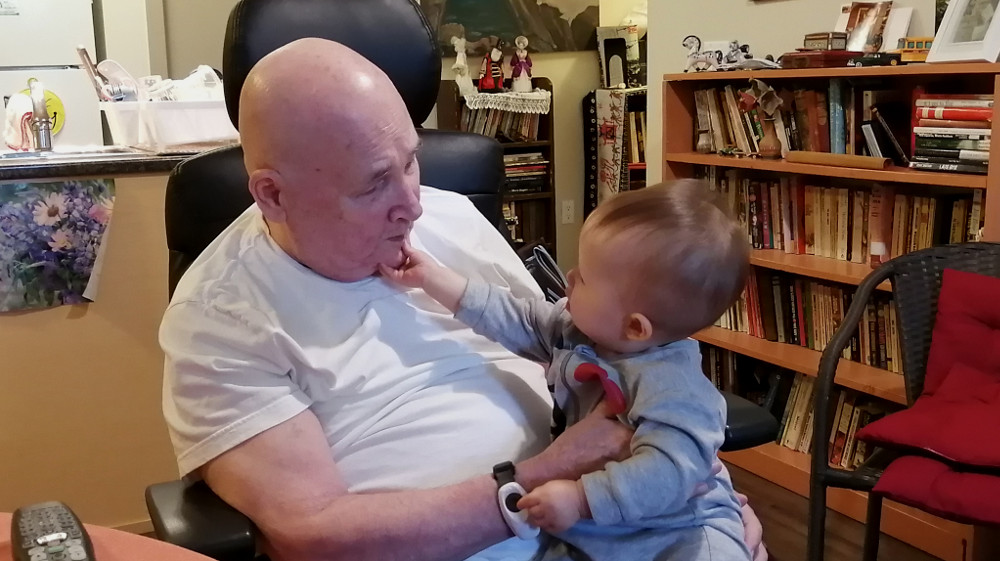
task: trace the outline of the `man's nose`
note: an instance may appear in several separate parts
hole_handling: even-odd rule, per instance
[[[399,221],[407,221],[412,222],[418,219],[422,213],[422,209],[419,196],[420,192],[419,184],[415,185],[402,185],[400,189],[399,201],[391,208],[389,219],[394,222]]]

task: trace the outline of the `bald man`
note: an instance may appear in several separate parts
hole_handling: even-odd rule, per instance
[[[375,275],[378,265],[400,266],[404,240],[466,276],[505,286],[517,295],[540,297],[540,291],[509,247],[466,198],[419,185],[418,137],[402,100],[385,74],[345,46],[319,39],[303,39],[268,54],[250,72],[241,95],[240,128],[253,205],[207,247],[180,281],[163,319],[159,338],[165,354],[164,411],[182,475],[203,478],[218,495],[255,521],[272,560],[529,560],[538,552],[539,542],[515,539],[500,513],[491,467],[506,460],[516,463],[516,480],[529,490],[551,479],[574,478],[627,454],[628,430],[599,410],[549,444],[550,401],[541,368],[478,336],[421,291],[401,292]]]

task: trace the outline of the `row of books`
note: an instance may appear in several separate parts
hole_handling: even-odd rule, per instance
[[[775,444],[804,453],[812,453],[815,421],[814,396],[817,381],[815,377],[778,367],[750,357],[711,345],[701,343],[703,371],[720,390],[736,393],[770,411],[780,422]],[[830,397],[826,413],[831,420],[831,429],[826,443],[831,465],[847,469],[857,468],[868,458],[871,450],[866,443],[856,440],[855,435],[859,429],[899,407],[893,404],[836,385]]]
[[[463,104],[459,127],[462,132],[471,132],[512,142],[525,142],[539,140],[540,115],[531,113],[515,113],[492,108],[472,109]]]
[[[991,136],[991,124],[993,112],[993,95],[961,94],[934,94],[919,92],[914,95],[914,107],[912,145],[913,156],[909,166],[915,169],[986,174],[988,170],[989,151]]]
[[[530,200],[528,201],[507,201],[502,204],[502,211],[510,239],[517,247],[524,244],[528,244],[544,240],[546,235],[548,221],[547,217],[549,212],[548,201],[540,200]]]
[[[826,187],[806,184],[801,176],[772,179],[750,176],[745,171],[712,166],[698,173],[708,181],[711,188],[726,200],[733,213],[746,229],[748,240],[755,249],[776,249],[790,254],[813,255],[853,262],[879,264],[892,257],[940,244],[978,241],[985,218],[983,210],[983,189],[957,195],[919,196],[895,192],[894,186],[877,184],[869,188]]]
[[[540,192],[550,190],[550,163],[541,152],[528,152],[524,153],[508,153],[504,155],[505,175],[505,192],[509,194]]]
[[[812,280],[762,268],[754,267],[747,286],[738,302],[718,319],[714,325],[722,328],[742,332],[752,336],[774,342],[785,343],[822,352],[840,327],[853,300],[855,288]],[[896,313],[889,293],[878,293],[869,301],[848,346],[843,351],[844,358],[900,374],[902,368]]]
[[[870,455],[873,449],[868,444],[855,438],[858,430],[887,414],[890,407],[886,402],[870,398],[847,389],[836,388],[829,403],[831,409],[825,413],[831,417],[831,429],[827,441],[821,444],[828,446],[829,465],[846,469],[857,469]],[[780,419],[778,436],[775,442],[783,447],[805,453],[811,453],[814,445],[814,424],[815,418],[814,395],[817,379],[801,373],[786,372],[779,383],[786,387],[783,392],[785,407]]]
[[[696,151],[706,153],[735,150],[747,154],[757,153],[765,131],[765,120],[771,120],[784,151],[799,150],[852,154],[864,154],[892,159],[897,165],[926,170],[986,173],[992,120],[992,95],[927,93],[920,87],[910,90],[857,88],[842,79],[830,79],[827,89],[779,88],[775,95],[782,101],[767,116],[759,106],[750,87],[740,89],[732,85],[694,91],[696,115]]]
[[[627,125],[628,135],[626,148],[627,162],[633,164],[646,162],[646,137],[647,133],[646,122],[646,111],[629,111],[627,114]]]

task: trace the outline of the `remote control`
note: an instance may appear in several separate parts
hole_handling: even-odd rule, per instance
[[[11,543],[15,561],[94,561],[93,548],[89,537],[82,523],[68,506],[61,502],[49,501],[22,507],[14,512],[11,527]]]

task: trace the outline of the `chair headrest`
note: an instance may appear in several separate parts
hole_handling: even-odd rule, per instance
[[[265,55],[295,40],[312,37],[328,39],[344,44],[372,62],[386,73],[403,98],[414,125],[426,120],[436,101],[441,76],[441,53],[429,24],[415,0],[240,0],[231,12],[227,26],[223,56],[224,87],[227,107],[232,121],[238,127],[239,96],[242,86],[251,68]]]

